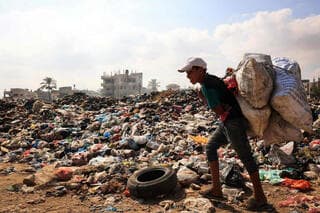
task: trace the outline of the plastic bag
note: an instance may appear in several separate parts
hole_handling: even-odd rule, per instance
[[[240,168],[238,165],[232,163],[228,163],[224,169],[222,171],[221,176],[222,182],[229,186],[239,188],[244,186],[244,179],[241,173]]]
[[[268,154],[268,158],[271,163],[274,164],[279,165],[291,165],[296,163],[296,162],[295,158],[291,155],[288,155],[280,149],[278,145],[273,145],[270,150]]]

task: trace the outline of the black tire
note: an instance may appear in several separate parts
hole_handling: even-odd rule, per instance
[[[176,186],[177,182],[177,176],[175,172],[172,168],[168,167],[147,167],[137,171],[128,179],[127,186],[129,190],[131,195],[138,198],[153,198],[159,195],[167,194],[171,192]]]

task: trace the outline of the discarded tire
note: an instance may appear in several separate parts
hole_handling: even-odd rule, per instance
[[[161,195],[170,193],[175,187],[177,183],[177,177],[175,172],[172,168],[162,167],[147,167],[137,171],[128,179],[127,186],[132,196],[142,198],[152,198]]]

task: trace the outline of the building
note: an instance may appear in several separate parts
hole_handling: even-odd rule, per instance
[[[175,91],[180,90],[180,86],[178,84],[172,83],[170,85],[169,83],[166,87],[167,90],[177,90]]]
[[[11,88],[10,91],[4,91],[4,99],[10,99],[14,100],[23,99],[39,99],[47,102],[51,102],[51,100],[56,100],[63,97],[67,95],[71,95],[76,91],[72,89],[71,85],[70,87],[60,87],[59,90],[51,90],[51,95],[49,91],[45,91],[38,89],[33,92],[28,89],[16,88]]]
[[[61,98],[67,95],[72,95],[74,93],[74,89],[73,91],[71,86],[66,86],[64,87],[59,87],[59,97]]]
[[[43,101],[48,102],[52,102],[52,100],[56,100],[58,95],[56,91],[57,90],[52,90],[51,93],[51,95],[49,91],[43,91],[39,89],[34,92],[37,94],[37,98]]]
[[[158,79],[151,79],[148,83],[148,90],[151,92],[157,92],[159,87],[160,87],[160,83],[156,80]]]
[[[309,96],[307,97],[314,96],[318,96],[320,91],[320,78],[318,78],[317,82],[316,80],[314,77],[312,81],[305,79],[306,80],[302,80],[303,85],[304,89],[305,90],[307,95]]]
[[[102,88],[101,92],[103,96],[109,96],[115,98],[121,98],[125,96],[141,94],[142,92],[142,73],[135,73],[131,72],[129,75],[129,70],[126,70],[122,73],[107,75],[105,72],[101,78],[103,81],[102,85],[101,83]]]
[[[4,99],[11,99],[15,100],[22,99],[28,99],[37,98],[37,94],[34,92],[28,90],[30,89],[16,88],[11,88],[10,91],[4,91]]]
[[[311,91],[311,87],[310,80],[306,79],[301,81],[303,82],[302,83],[305,91],[308,96],[309,96]]]

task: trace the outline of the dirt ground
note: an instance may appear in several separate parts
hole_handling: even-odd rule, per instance
[[[47,192],[51,188],[36,190],[32,193],[25,194],[21,192],[13,192],[8,189],[15,184],[22,184],[23,179],[30,174],[22,171],[29,165],[23,164],[0,163],[0,170],[1,170],[11,167],[15,167],[15,172],[8,174],[0,174],[0,212],[72,212],[157,212],[179,212],[183,211],[183,200],[188,197],[199,197],[198,191],[190,188],[184,189],[178,189],[172,194],[162,198],[158,198],[154,200],[143,200],[135,199],[122,195],[111,195],[111,194],[100,196],[94,195],[82,196],[73,191],[68,191],[65,195],[58,197],[46,196]],[[277,202],[285,200],[288,196],[300,194],[316,195],[320,195],[320,187],[318,182],[312,182],[313,191],[304,193],[291,190],[286,187],[278,186],[274,186],[268,183],[263,183],[263,187],[270,203],[273,205],[274,209],[272,212],[289,212],[295,208],[280,208]],[[239,204],[231,204],[226,201],[221,201],[211,200],[215,207],[216,212],[248,212]],[[165,200],[175,200],[175,206],[166,211],[159,203]],[[115,197],[115,202],[112,206],[114,209],[104,202],[111,197]],[[307,212],[307,209],[299,207],[296,212]]]

